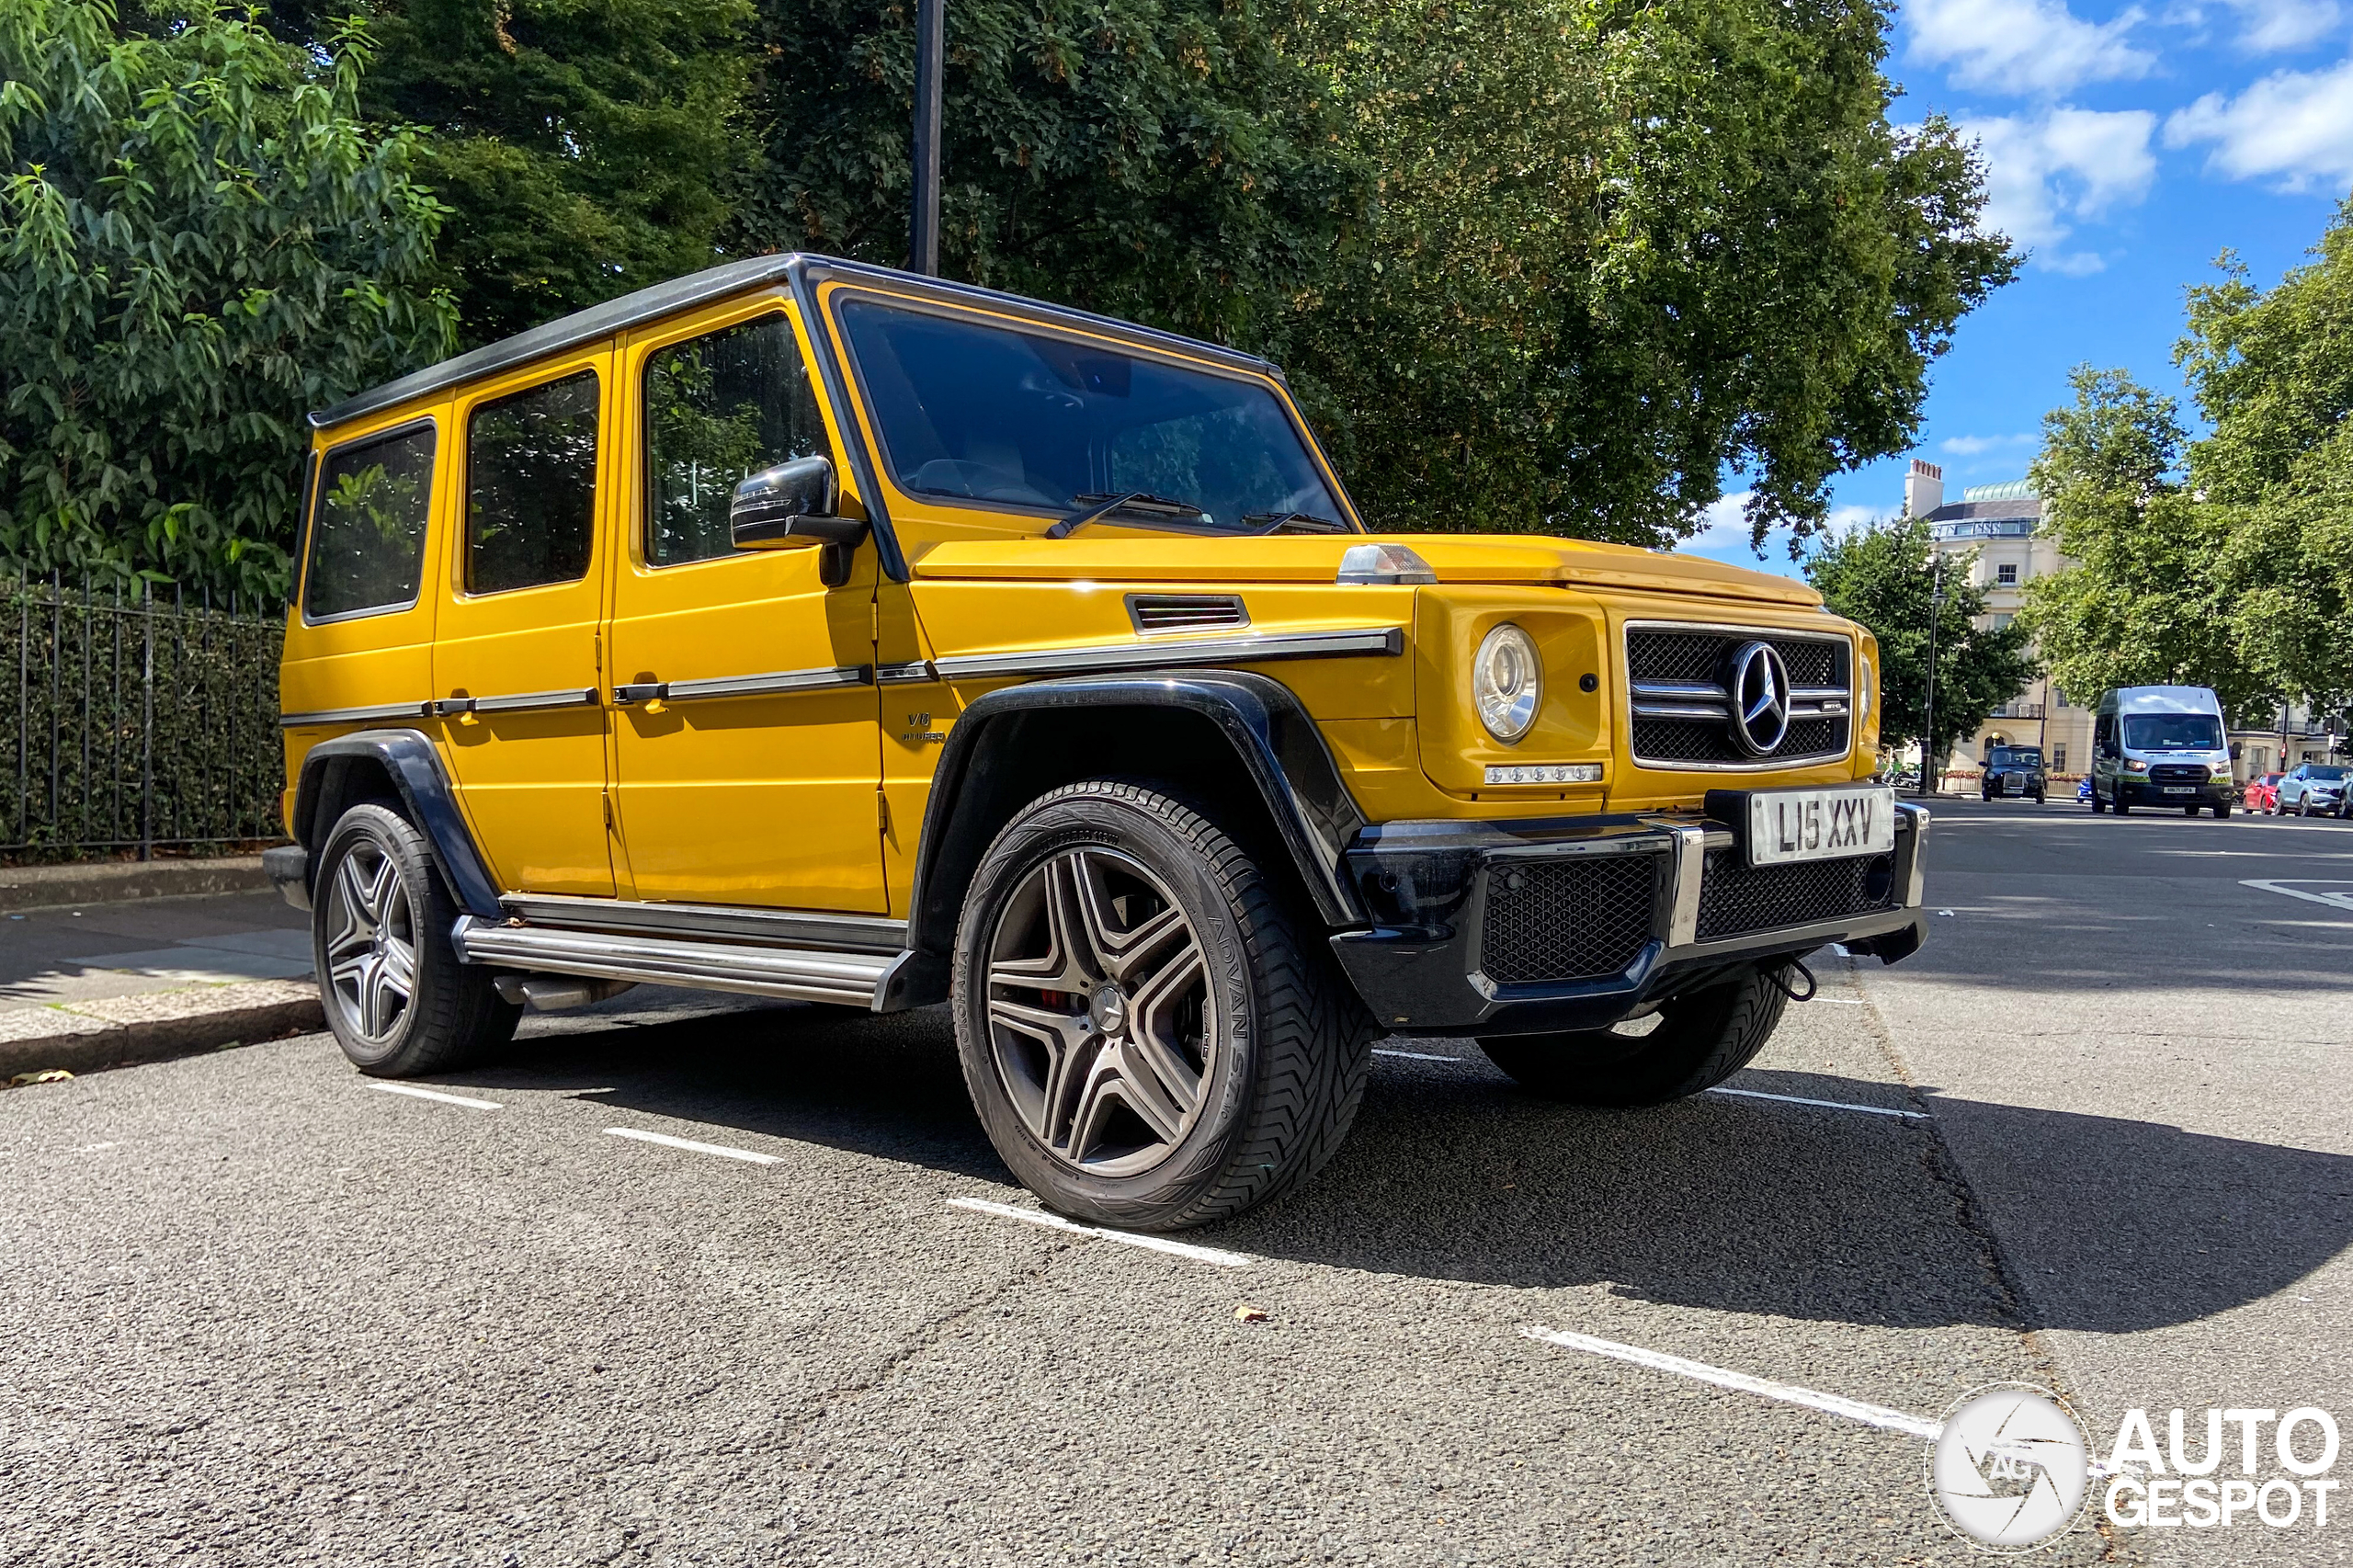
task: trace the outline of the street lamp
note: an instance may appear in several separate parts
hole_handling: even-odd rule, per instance
[[[1934,700],[1937,666],[1936,636],[1942,598],[1941,557],[1936,554],[1932,544],[1931,569],[1932,580],[1928,632],[1927,686],[1924,711],[1923,754],[1919,794],[1923,799],[1936,793],[1932,775],[1934,761]]]
[[[928,276],[938,276],[942,69],[945,0],[916,0],[915,72],[913,146],[913,185],[910,237],[910,270]]]

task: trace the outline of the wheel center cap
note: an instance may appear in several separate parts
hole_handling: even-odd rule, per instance
[[[1105,1035],[1116,1035],[1123,1029],[1127,1017],[1127,1008],[1124,999],[1116,986],[1106,984],[1097,988],[1090,998],[1089,1012],[1096,1028]]]

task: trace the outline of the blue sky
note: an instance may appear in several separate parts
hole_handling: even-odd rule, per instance
[[[2138,6],[2062,0],[1901,0],[1887,70],[1906,94],[1891,114],[1901,124],[1940,110],[1975,135],[1990,169],[1988,222],[2029,254],[2018,278],[1959,324],[1951,351],[1934,366],[1919,449],[1844,476],[1835,486],[1836,518],[1845,523],[1897,510],[1908,456],[1942,464],[1949,500],[1965,486],[2020,477],[2034,452],[2042,413],[2069,399],[2065,377],[2076,363],[2122,367],[2169,392],[2182,389],[2169,355],[2181,329],[2185,287],[2213,278],[2216,255],[2234,249],[2264,287],[2301,261],[2353,182],[2353,0],[2155,0]],[[1769,570],[1790,571],[1784,541],[1769,543],[1764,562],[1750,552],[1735,494],[1718,506],[1710,529],[1684,549]]]

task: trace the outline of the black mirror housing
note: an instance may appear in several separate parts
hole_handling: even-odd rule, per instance
[[[869,530],[866,521],[840,517],[838,483],[830,459],[813,455],[779,464],[745,479],[734,489],[730,513],[732,540],[736,550],[824,547],[821,577],[830,586],[847,581],[850,556]]]

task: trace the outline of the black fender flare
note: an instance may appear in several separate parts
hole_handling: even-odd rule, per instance
[[[295,793],[291,824],[295,838],[313,856],[306,872],[306,883],[315,881],[315,852],[334,823],[318,820],[330,767],[341,759],[365,758],[380,764],[393,782],[410,819],[426,836],[447,885],[465,913],[494,920],[505,919],[497,890],[460,810],[434,744],[418,730],[364,730],[321,742],[305,754]]]
[[[1321,917],[1335,929],[1371,924],[1357,890],[1345,875],[1341,853],[1366,824],[1320,734],[1295,694],[1272,678],[1248,672],[1207,669],[1061,677],[1003,687],[980,697],[958,715],[933,776],[910,892],[907,947],[920,953],[930,937],[953,941],[952,916],[946,936],[926,929],[931,892],[958,799],[983,754],[986,737],[995,722],[1013,713],[1048,710],[1169,707],[1207,717],[1229,742],[1265,806]]]

